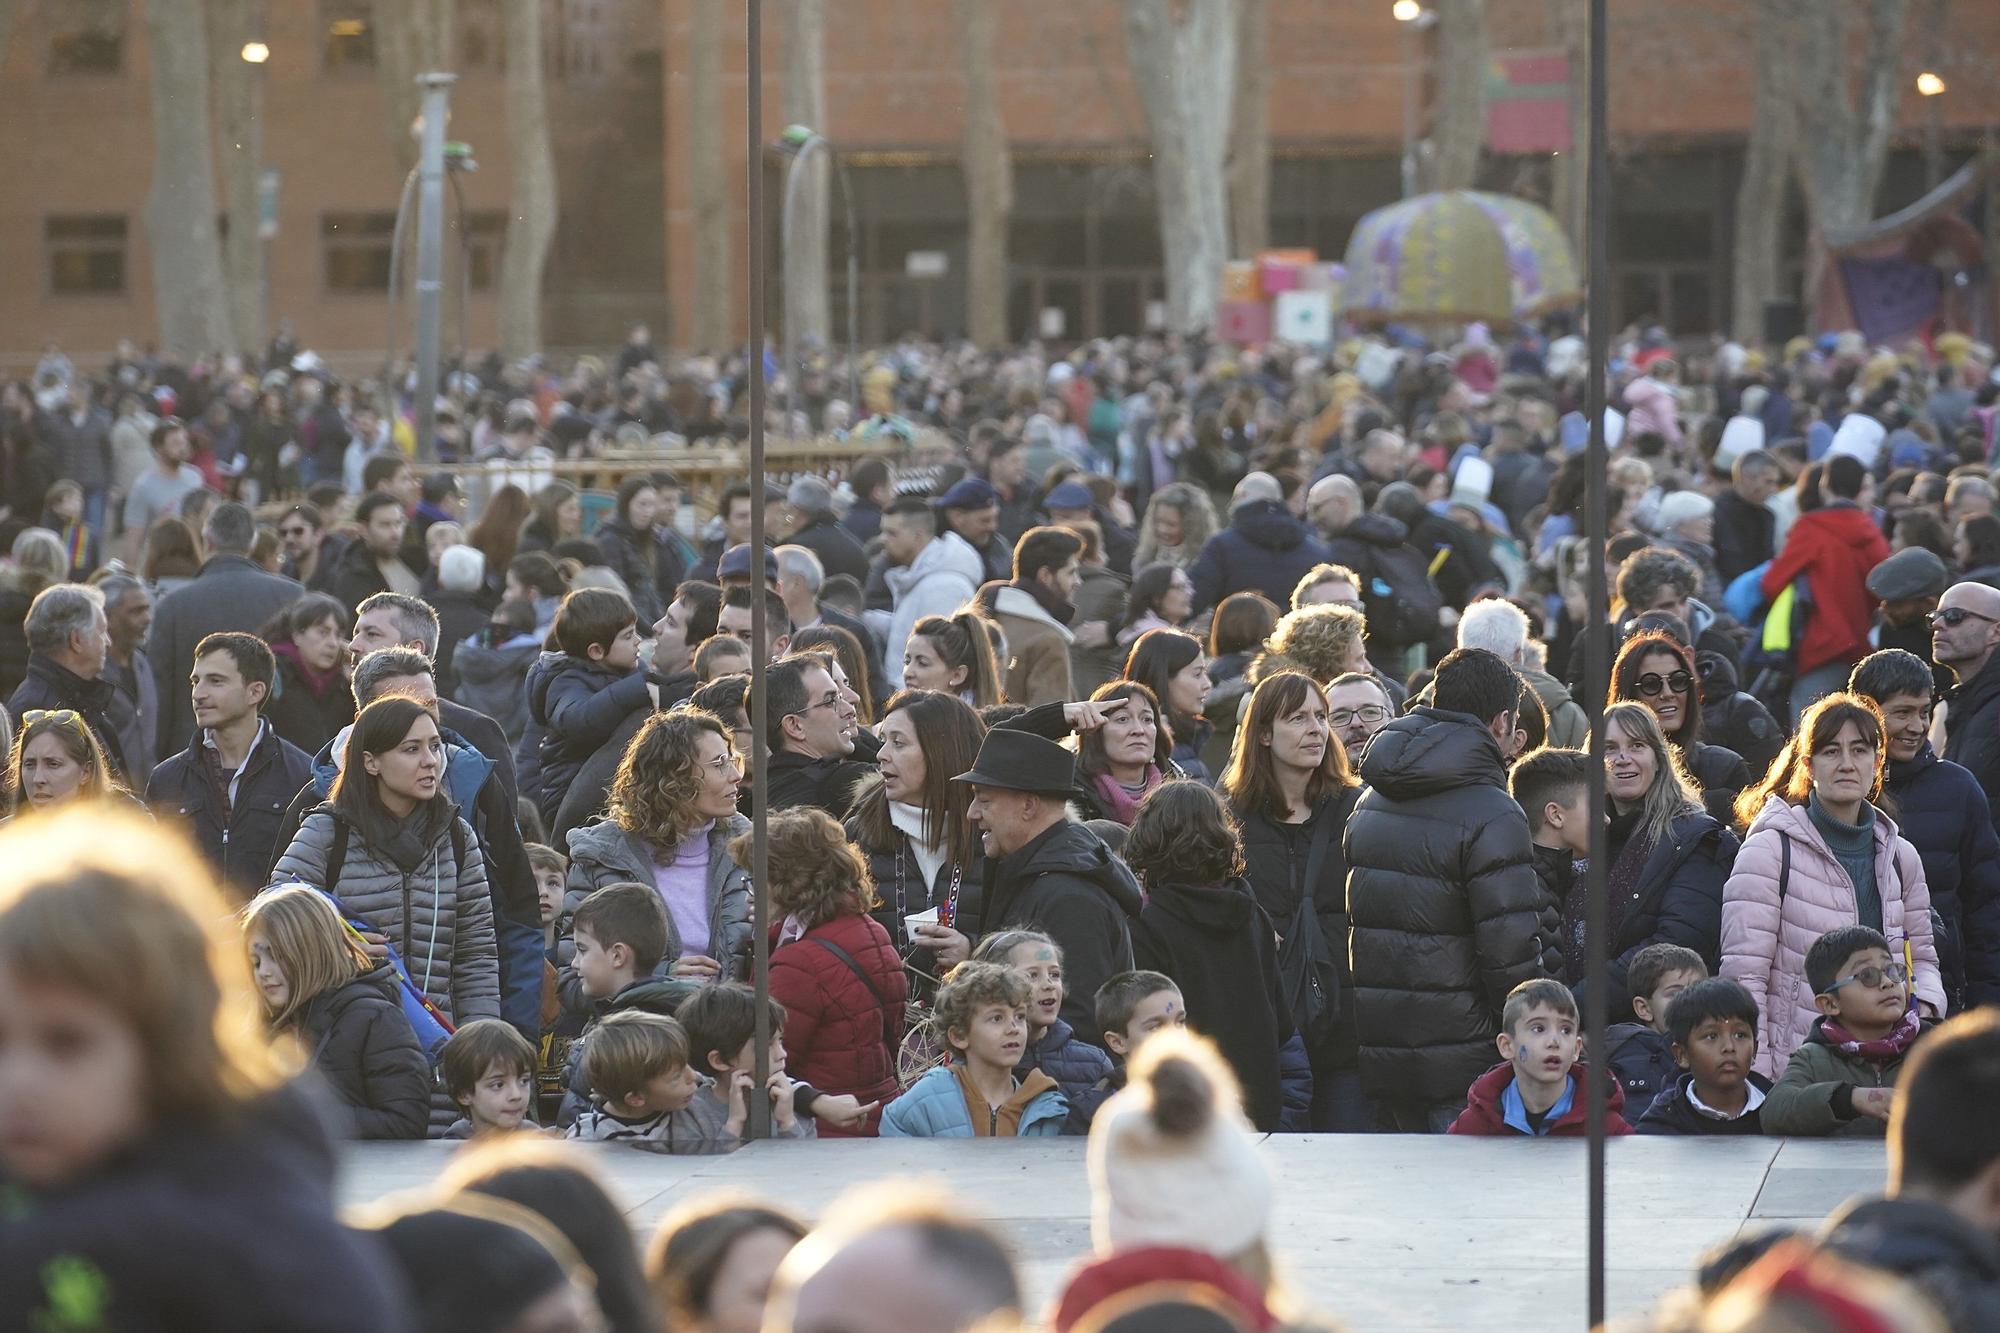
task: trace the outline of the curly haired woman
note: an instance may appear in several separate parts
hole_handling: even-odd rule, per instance
[[[896,1091],[894,1053],[902,1040],[907,987],[902,962],[885,928],[868,914],[879,904],[865,858],[831,817],[815,807],[797,807],[769,816],[769,890],[774,916],[783,916],[773,935],[769,992],[785,1009],[786,1072],[824,1093],[850,1094],[863,1104],[886,1102]],[[745,867],[753,854],[748,832],[731,842],[730,855]],[[876,1136],[881,1111],[875,1105],[859,1135]],[[832,1137],[843,1131],[822,1120],[819,1133]]]
[[[604,820],[571,831],[567,837],[570,859],[562,927],[562,962],[569,955],[569,917],[589,893],[616,882],[635,882],[657,886],[668,921],[667,974],[699,981],[746,978],[751,947],[752,915],[748,874],[729,857],[729,842],[750,828],[735,806],[742,770],[726,724],[707,711],[683,707],[652,715],[629,744],[611,786]]]

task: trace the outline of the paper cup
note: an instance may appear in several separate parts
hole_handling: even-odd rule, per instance
[[[937,925],[939,917],[938,909],[934,908],[921,913],[905,914],[904,919],[907,934],[914,939],[917,934],[916,928],[920,925]]]

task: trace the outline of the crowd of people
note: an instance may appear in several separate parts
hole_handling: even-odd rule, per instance
[[[805,1225],[775,1207],[716,1208],[670,1222],[644,1264],[595,1229],[602,1190],[530,1142],[550,1136],[722,1151],[766,1117],[779,1138],[1090,1136],[1099,1254],[1072,1279],[1053,1326],[1084,1326],[1168,1268],[1205,1286],[1254,1329],[1299,1319],[1268,1262],[1269,1185],[1252,1133],[1582,1134],[1586,1056],[1610,1069],[1612,1133],[1883,1136],[1928,1050],[1966,1088],[1996,1037],[1972,1011],[2000,996],[2000,438],[1992,350],[1953,335],[1889,351],[1847,334],[1766,350],[1620,334],[1612,390],[1608,620],[1590,619],[1581,340],[1559,325],[1434,349],[1394,328],[1319,353],[1166,339],[991,350],[908,342],[870,354],[860,405],[832,397],[841,367],[808,365],[794,395],[806,424],[854,442],[851,468],[735,483],[698,522],[671,467],[676,447],[744,429],[743,361],[664,358],[640,329],[615,358],[461,368],[448,375],[425,471],[402,398],[340,380],[283,336],[263,356],[174,366],[128,347],[95,379],[54,351],[0,402],[0,681],[8,746],[0,877],[0,1176],[23,1188],[42,1264],[121,1206],[171,1208],[189,1153],[246,1191],[299,1190],[230,1225],[293,1228],[351,1267],[285,1291],[350,1326],[430,1327],[453,1301],[515,1301],[479,1328],[657,1327],[757,1328],[767,1285],[807,1329],[894,1323],[868,1267],[936,1249],[968,1268],[923,1327],[957,1328],[1020,1304],[1006,1256],[940,1205]],[[325,1203],[323,1113],[347,1137],[473,1139],[461,1171],[422,1209],[337,1228]],[[1737,1267],[1860,1261],[1915,1276],[1959,1328],[2000,1301],[2000,1264],[1856,1239]],[[1991,1217],[1942,1189],[2000,1158],[1956,1091],[1928,1112],[1962,1157],[1909,1168],[1897,1209],[1992,1234]],[[1581,1049],[1591,882],[1605,885],[1607,1049]],[[752,902],[749,755],[767,748],[765,918]],[[1604,748],[1607,864],[1589,867],[1592,715]],[[957,442],[949,462],[904,466],[920,427]],[[768,1010],[748,982],[760,919],[771,932]],[[436,1271],[458,1245],[486,1246],[493,1270]],[[1609,666],[1606,697],[1584,697],[1590,659]],[[134,1292],[192,1274],[131,1270]]]

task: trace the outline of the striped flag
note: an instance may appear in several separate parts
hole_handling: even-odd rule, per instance
[[[1528,51],[1497,55],[1488,61],[1486,81],[1486,146],[1495,153],[1545,153],[1570,151],[1568,58],[1562,51]]]

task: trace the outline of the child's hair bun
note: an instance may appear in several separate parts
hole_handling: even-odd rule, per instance
[[[1150,1072],[1153,1120],[1162,1133],[1175,1136],[1192,1136],[1206,1129],[1214,1112],[1216,1089],[1206,1070],[1195,1060],[1176,1052],[1160,1060]]]

